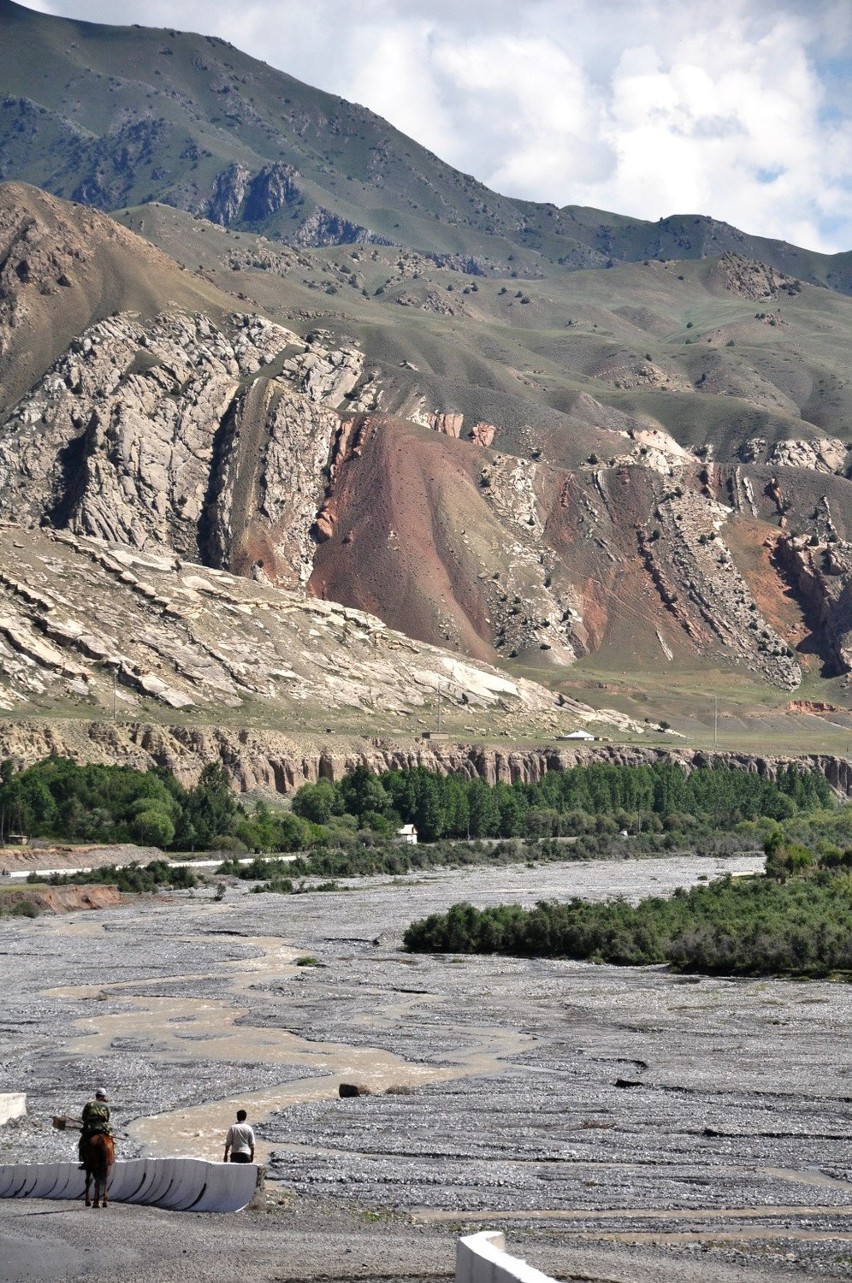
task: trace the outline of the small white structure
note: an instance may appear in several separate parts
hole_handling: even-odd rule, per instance
[[[566,740],[572,740],[593,741],[596,737],[587,731],[578,728],[577,730],[564,734],[558,736],[559,739]]]
[[[26,1117],[26,1093],[0,1093],[0,1125],[7,1123],[14,1119]]]
[[[552,1279],[520,1259],[511,1256],[505,1252],[505,1237],[501,1232],[484,1231],[479,1233],[461,1238],[457,1241],[455,1283],[555,1283]]]
[[[409,823],[397,830],[397,840],[405,844],[416,845],[418,841],[418,834],[414,825]]]

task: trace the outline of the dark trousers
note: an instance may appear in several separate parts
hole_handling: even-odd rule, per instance
[[[250,1155],[242,1153],[231,1153],[230,1158],[230,1163],[250,1163],[252,1160]]]

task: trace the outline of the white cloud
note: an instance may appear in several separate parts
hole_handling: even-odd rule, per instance
[[[852,51],[852,7],[847,0],[718,0],[713,5],[667,0],[366,0],[257,0],[237,6],[223,0],[32,0],[31,7],[93,20],[175,26],[216,34],[302,79],[368,106],[445,159],[507,194],[544,201],[585,204],[652,219],[672,213],[708,213],[746,229],[826,249],[852,248],[850,55]]]

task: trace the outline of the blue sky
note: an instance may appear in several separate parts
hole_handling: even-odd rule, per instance
[[[852,248],[852,2],[848,0],[532,0],[245,0],[237,6],[230,0],[27,0],[28,7],[67,17],[180,28],[218,35],[292,75],[373,109],[450,163],[505,194],[536,200],[587,205],[647,219],[686,212],[711,215],[748,231],[831,252]]]

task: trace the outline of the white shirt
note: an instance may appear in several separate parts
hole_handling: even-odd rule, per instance
[[[226,1138],[226,1147],[232,1153],[244,1153],[251,1154],[254,1148],[254,1133],[252,1128],[247,1122],[237,1122],[230,1127]]]

